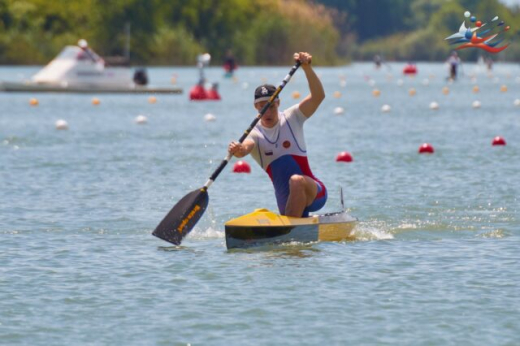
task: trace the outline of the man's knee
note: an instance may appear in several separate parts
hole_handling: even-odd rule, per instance
[[[289,185],[291,190],[296,189],[304,189],[305,187],[305,178],[301,175],[295,175],[297,174],[290,176]]]

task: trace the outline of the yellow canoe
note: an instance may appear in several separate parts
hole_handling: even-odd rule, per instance
[[[253,212],[231,220],[225,223],[226,245],[228,249],[237,248],[242,248],[291,242],[299,242],[303,243],[321,241],[340,241],[354,238],[352,232],[357,221],[358,220],[344,211],[342,212],[319,215],[315,215],[305,218],[297,218],[280,215],[266,209],[257,209]]]

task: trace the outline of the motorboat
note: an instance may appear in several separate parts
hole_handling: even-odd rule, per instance
[[[142,68],[134,70],[124,64],[111,64],[97,54],[90,48],[85,40],[80,40],[77,46],[67,46],[48,64],[28,81],[20,83],[14,82],[0,82],[0,91],[15,92],[52,92],[99,93],[103,92],[110,93],[169,93],[174,94],[183,93],[181,88],[158,88],[149,86],[146,71]]]

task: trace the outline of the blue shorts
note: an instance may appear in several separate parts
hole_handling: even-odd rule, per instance
[[[309,216],[309,212],[313,212],[318,210],[322,208],[325,204],[327,200],[328,194],[327,196],[327,191],[323,183],[316,181],[317,187],[318,189],[317,194],[312,204],[305,208],[302,217],[307,217]]]

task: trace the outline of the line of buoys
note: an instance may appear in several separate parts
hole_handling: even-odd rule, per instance
[[[65,120],[61,119],[58,119],[55,124],[55,128],[58,130],[68,130],[68,124]]]
[[[239,160],[234,165],[232,171],[235,173],[251,173],[251,168],[249,164],[245,161]]]
[[[435,150],[433,146],[429,143],[424,143],[419,147],[418,152],[420,154],[431,154],[435,153]],[[336,162],[352,162],[353,158],[351,154],[347,152],[340,152],[336,157]],[[505,146],[506,142],[504,138],[500,136],[495,136],[492,142],[493,147],[494,146]]]
[[[348,152],[344,151],[345,152],[340,152],[336,157],[336,162],[352,162],[353,160],[353,159],[352,155]]]
[[[506,144],[506,142],[504,138],[500,136],[496,136],[493,140],[492,142],[492,146],[505,146]]]
[[[146,116],[142,115],[138,115],[135,119],[135,122],[138,124],[146,124],[148,120]]]
[[[418,152],[420,154],[433,154],[435,150],[434,151],[434,147],[430,144],[428,143],[424,143],[419,147]]]

